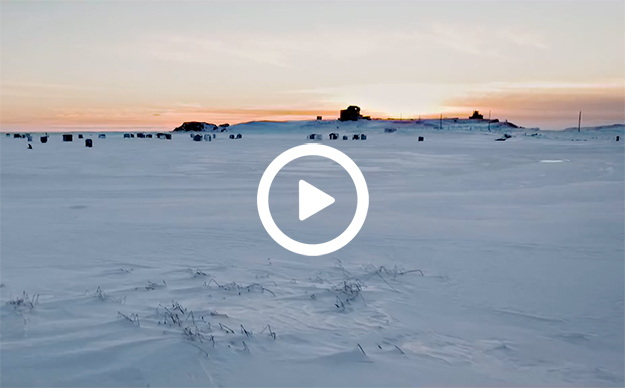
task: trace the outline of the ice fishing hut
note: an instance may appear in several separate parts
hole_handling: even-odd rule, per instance
[[[40,142],[43,143],[47,143],[48,137],[49,136],[41,136],[40,138]]]
[[[360,138],[361,137],[357,134],[354,134],[352,138],[352,140],[359,140]]]
[[[64,142],[72,142],[73,140],[73,135],[71,134],[63,134],[63,136],[62,137]]]
[[[145,138],[145,134],[143,133],[137,133],[137,138]]]
[[[172,139],[172,135],[170,134],[165,134],[165,139],[170,140]]]
[[[99,133],[98,138],[103,139],[107,138],[106,137],[106,135],[104,134],[100,134]]]
[[[339,136],[338,133],[330,133],[329,138],[331,140],[337,140]]]
[[[89,148],[91,148],[93,143],[92,140],[93,139],[85,139],[85,146]]]
[[[198,141],[202,141],[202,135],[197,134],[192,137],[193,141],[200,142]]]
[[[308,136],[308,140],[322,140],[322,135],[320,134],[311,134]]]
[[[424,141],[424,137],[423,136],[419,136],[418,139],[419,143],[420,142]]]
[[[126,133],[123,135],[123,138],[130,138],[130,134]]]
[[[361,134],[360,137],[361,140],[366,140],[367,138],[366,134]]]
[[[236,137],[236,139],[241,139],[242,138],[242,134],[237,134]]]
[[[83,138],[83,135],[82,134],[78,134],[78,138],[81,139]]]
[[[210,133],[209,134],[205,134],[204,136],[204,140],[207,141],[212,141],[212,137]]]
[[[146,134],[145,137],[147,138],[151,138],[154,136],[151,134]]]
[[[343,140],[348,140],[349,139],[347,135],[344,135],[343,138]]]

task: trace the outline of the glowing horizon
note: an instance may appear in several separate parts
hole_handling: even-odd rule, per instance
[[[0,131],[61,130],[86,127],[107,129],[124,128],[172,129],[187,120],[230,124],[258,120],[312,120],[318,115],[330,120],[348,105],[360,105],[364,114],[380,118],[465,117],[474,110],[527,127],[558,129],[577,125],[577,112],[583,111],[584,125],[625,123],[625,5],[621,2],[560,2],[537,3],[507,2],[293,3],[105,2],[1,2]]]

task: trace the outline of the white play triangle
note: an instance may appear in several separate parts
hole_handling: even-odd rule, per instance
[[[335,199],[331,196],[327,194],[308,183],[300,179],[299,184],[299,219],[302,221],[306,219],[334,203]]]

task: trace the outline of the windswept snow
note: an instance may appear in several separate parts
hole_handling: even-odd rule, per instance
[[[246,135],[238,141],[219,134],[213,142],[192,142],[187,134],[174,134],[173,140],[125,139],[114,133],[86,148],[81,140],[63,144],[59,134],[28,151],[25,139],[1,139],[0,386],[250,386],[624,386],[624,147],[608,133],[552,133],[518,130],[505,142],[496,142],[502,133],[488,133],[484,126],[445,131],[425,126],[383,134],[388,123],[304,124],[252,123],[231,128]],[[350,244],[329,256],[303,257],[282,249],[263,229],[256,207],[256,189],[265,168],[282,151],[307,142],[306,133],[367,133],[366,141],[322,141],[345,152],[362,170],[370,191],[370,207],[364,227]],[[353,194],[339,167],[323,161],[295,164],[271,190],[271,206],[280,227],[294,237],[305,224],[308,237],[322,240],[344,226],[340,208]],[[336,203],[306,221],[299,221],[296,205],[300,178],[336,198]]]

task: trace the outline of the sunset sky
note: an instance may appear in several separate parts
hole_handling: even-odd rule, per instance
[[[360,105],[364,114],[380,117],[468,116],[474,108],[523,126],[554,130],[577,125],[577,113],[582,110],[585,126],[625,122],[625,2],[511,2],[284,2],[51,2],[1,1],[1,34],[0,81],[2,130],[126,129],[135,128],[171,129],[184,121],[205,121],[218,124],[258,120],[295,120],[338,117],[338,110],[350,104]]]

